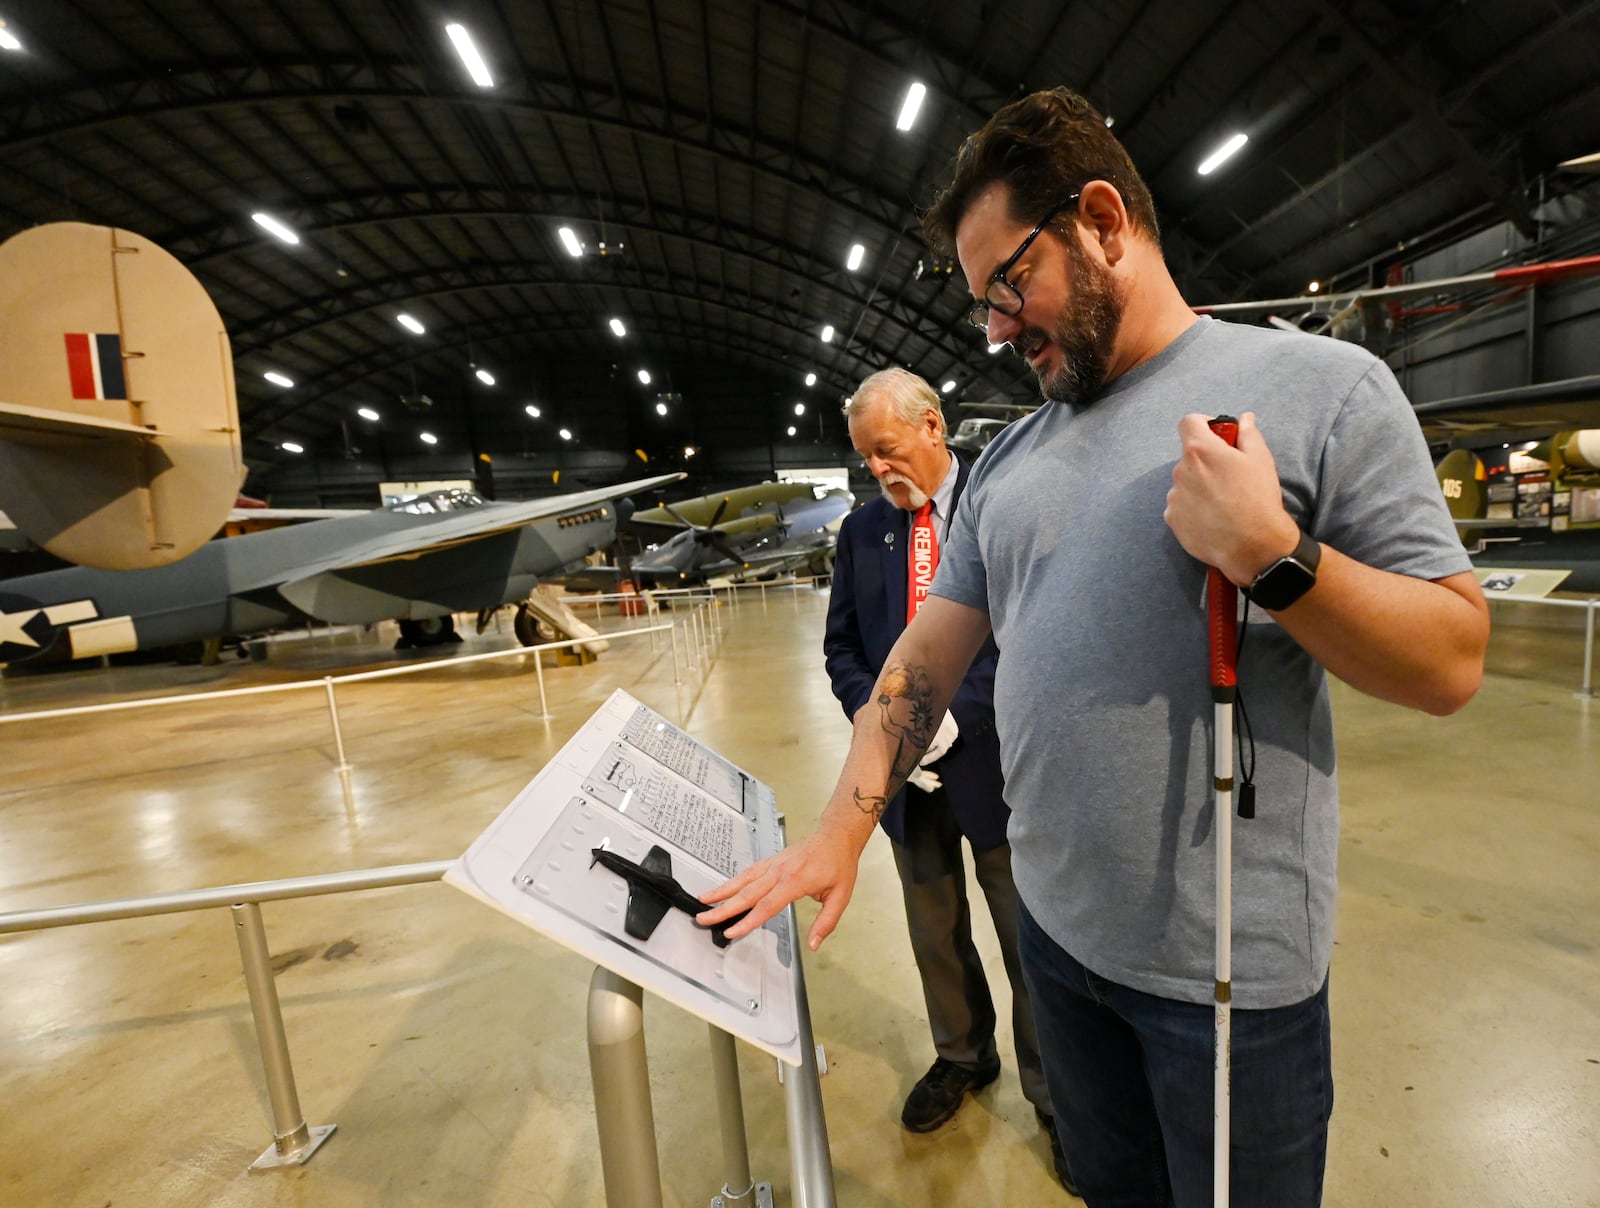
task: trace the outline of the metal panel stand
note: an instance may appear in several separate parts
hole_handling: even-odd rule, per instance
[[[274,1118],[274,1143],[249,1168],[253,1171],[305,1163],[335,1130],[337,1125],[308,1126],[301,1111],[270,962],[270,955],[258,902],[246,902],[231,906]]]
[[[796,982],[797,1019],[802,1057],[801,1069],[784,1080],[785,1101],[793,1186],[793,1208],[836,1208],[836,1199],[830,1151],[820,1092],[820,1075],[805,986],[797,920],[792,904],[786,911]]]
[[[604,968],[597,966],[592,977],[588,1002],[588,1041],[596,1116],[607,1205],[613,1208],[662,1208],[662,1196],[644,1037],[641,988]]]
[[[755,1183],[750,1171],[747,1140],[735,1043],[732,1036],[714,1025],[708,1025],[723,1147],[726,1180],[719,1194],[712,1198],[709,1208],[773,1208],[771,1183]]]

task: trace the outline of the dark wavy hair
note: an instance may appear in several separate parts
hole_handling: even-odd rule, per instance
[[[978,196],[996,182],[1009,188],[1011,216],[1019,222],[1032,223],[1093,180],[1106,180],[1119,191],[1134,226],[1159,244],[1159,228],[1151,195],[1124,147],[1107,126],[1103,117],[1086,99],[1064,86],[1033,93],[1003,108],[964,141],[957,154],[953,180],[921,217],[925,241],[939,254],[953,255],[957,227]]]

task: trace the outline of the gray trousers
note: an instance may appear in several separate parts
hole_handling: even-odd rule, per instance
[[[970,1070],[993,1065],[998,1058],[995,1036],[996,1009],[973,937],[962,846],[964,840],[943,787],[930,794],[907,785],[907,843],[891,842],[902,887],[911,944],[919,972],[936,1053],[946,1060]],[[1011,987],[1013,1029],[1021,1084],[1026,1097],[1038,1110],[1050,1111],[1033,1015],[1018,956],[1018,900],[1011,872],[1009,843],[972,854],[976,878],[987,901]]]

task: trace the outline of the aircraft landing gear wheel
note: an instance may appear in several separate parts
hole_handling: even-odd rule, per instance
[[[537,630],[536,617],[524,606],[518,606],[513,622],[513,630],[518,642],[524,646],[533,646],[538,644],[540,640]]]
[[[397,649],[416,647],[430,647],[461,641],[460,635],[456,633],[453,616],[446,615],[441,617],[399,621],[400,639],[396,644]]]

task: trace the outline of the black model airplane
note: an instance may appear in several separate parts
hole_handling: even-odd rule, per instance
[[[630,887],[624,925],[627,934],[639,940],[649,940],[669,908],[677,908],[693,918],[710,907],[687,891],[672,875],[670,852],[659,846],[652,846],[641,863],[636,863],[603,847],[592,848],[591,869],[596,863],[627,880]],[[745,911],[709,928],[714,945],[725,949],[731,943],[725,929],[744,918]]]

